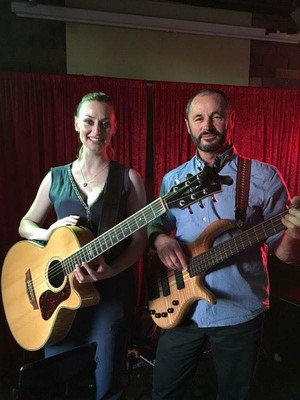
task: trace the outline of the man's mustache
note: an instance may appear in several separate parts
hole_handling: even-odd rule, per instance
[[[202,132],[199,137],[201,139],[203,136],[208,135],[212,135],[219,136],[221,135],[220,132],[219,132],[216,130],[206,130]]]

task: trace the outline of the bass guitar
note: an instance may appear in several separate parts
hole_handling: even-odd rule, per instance
[[[80,284],[73,275],[74,265],[81,265],[84,261],[90,262],[154,219],[158,217],[171,208],[179,208],[183,209],[206,197],[222,190],[222,178],[208,167],[203,171],[172,187],[171,191],[164,196],[157,199],[139,211],[96,238],[87,229],[75,226],[71,227],[61,227],[56,229],[45,246],[34,241],[26,240],[17,242],[7,253],[2,269],[1,284],[2,298],[7,321],[12,334],[19,345],[27,350],[38,350],[46,344],[54,343],[64,338],[70,329],[78,308],[95,305],[99,300],[99,294],[92,283]]]
[[[219,267],[222,262],[275,234],[284,229],[281,219],[289,210],[285,210],[284,212],[270,219],[244,231],[239,235],[233,237],[211,248],[211,246],[215,238],[226,231],[237,228],[236,222],[232,220],[223,219],[216,221],[209,225],[195,241],[190,243],[179,243],[189,260],[187,270],[171,270],[164,266],[157,256],[154,256],[147,275],[148,297],[148,306],[153,320],[160,328],[167,329],[177,326],[183,319],[193,302],[200,300],[205,300],[213,304],[216,304],[216,299],[212,292],[207,289],[203,282],[203,277],[208,270],[215,267]]]

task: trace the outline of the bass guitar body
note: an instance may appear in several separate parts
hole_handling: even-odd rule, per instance
[[[99,300],[99,294],[92,284],[79,284],[72,272],[65,271],[61,261],[92,240],[93,236],[88,230],[78,227],[63,227],[54,231],[48,243],[44,246],[33,241],[24,240],[16,243],[8,252],[3,265],[1,285],[3,304],[7,320],[13,336],[20,346],[27,350],[38,350],[46,344],[54,343],[64,338],[70,329],[78,308],[96,304]],[[76,267],[72,266],[71,271]]]
[[[198,300],[205,300],[213,304],[217,303],[215,297],[205,286],[203,282],[203,277],[206,272],[200,272],[195,276],[191,276],[189,269],[185,270],[173,270],[166,268],[155,254],[147,271],[148,303],[149,310],[153,320],[161,329],[168,329],[177,326],[184,318],[189,309],[194,302]],[[194,242],[188,243],[184,243],[180,242],[181,247],[188,259],[190,260],[206,252],[211,246],[216,237],[226,231],[237,227],[234,221],[224,219],[216,221],[207,227],[199,237]]]

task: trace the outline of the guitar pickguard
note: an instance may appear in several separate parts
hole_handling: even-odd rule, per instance
[[[40,297],[39,301],[42,318],[45,320],[49,320],[59,305],[60,304],[67,299],[68,299],[71,293],[71,289],[70,284],[68,279],[66,284],[64,288],[59,292],[55,293],[50,290],[45,291]]]

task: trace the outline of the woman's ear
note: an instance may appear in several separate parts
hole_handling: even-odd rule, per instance
[[[78,119],[76,115],[74,118],[74,123],[75,131],[78,132],[79,132],[78,121]]]

